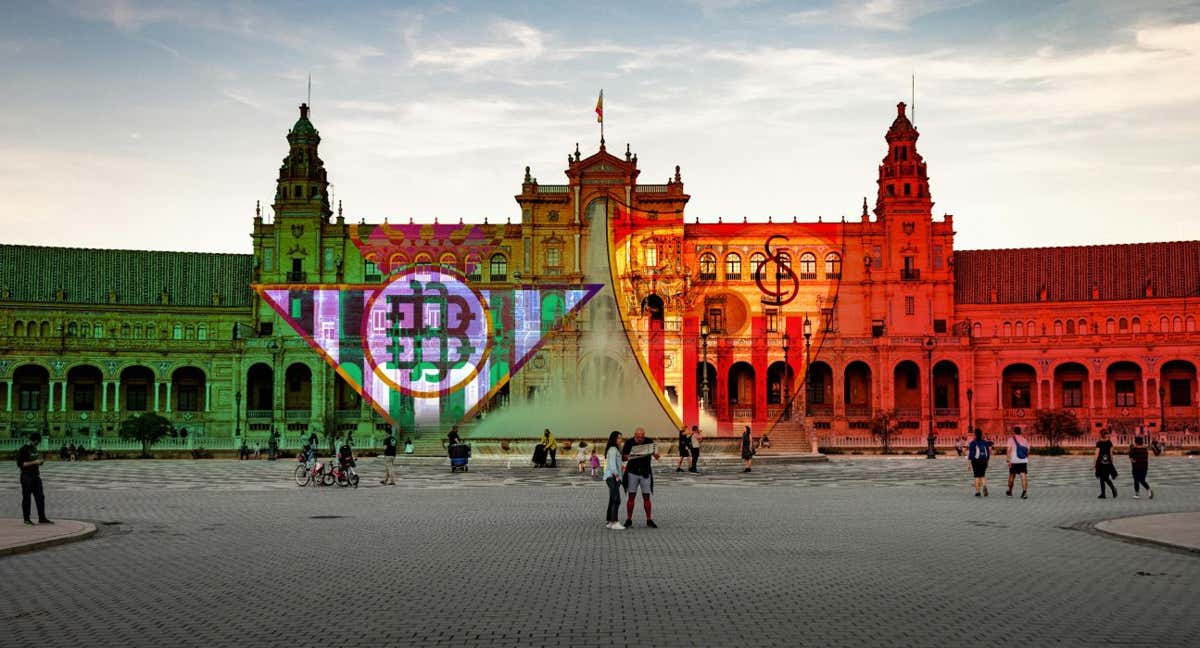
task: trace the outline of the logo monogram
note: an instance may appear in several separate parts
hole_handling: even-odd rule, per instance
[[[780,253],[773,252],[771,248],[772,241],[778,239],[788,240],[785,235],[776,234],[769,237],[764,244],[764,250],[768,258],[755,271],[755,283],[764,296],[761,300],[763,304],[777,306],[786,305],[795,299],[799,291],[799,281],[797,276],[792,270],[789,264],[785,264],[780,261]],[[769,290],[763,283],[764,270],[768,263],[772,263],[776,266],[774,291]],[[782,288],[782,283],[785,278],[791,283],[790,293]]]

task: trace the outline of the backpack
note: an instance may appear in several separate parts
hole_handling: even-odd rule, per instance
[[[976,460],[985,460],[989,458],[989,450],[988,446],[985,442],[980,441],[970,443],[970,449],[974,451],[974,456],[970,458]]]
[[[1027,459],[1028,455],[1028,447],[1021,444],[1014,439],[1014,441],[1016,456],[1019,459]]]

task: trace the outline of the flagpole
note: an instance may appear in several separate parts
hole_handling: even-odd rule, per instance
[[[601,139],[600,143],[603,150],[605,144],[604,131],[604,127],[603,108],[600,115]],[[603,95],[603,91],[601,88],[600,96],[601,106],[602,106]]]

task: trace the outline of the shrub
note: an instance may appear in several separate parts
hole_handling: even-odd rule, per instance
[[[213,458],[213,453],[202,446],[191,449],[191,455],[193,459],[209,459]]]

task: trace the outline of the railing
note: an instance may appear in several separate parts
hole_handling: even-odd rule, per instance
[[[725,273],[725,281],[739,281],[742,279],[742,275],[739,273],[735,274],[731,273]]]
[[[817,273],[813,272],[814,273],[807,273],[803,272],[798,274],[798,278],[801,280],[817,280]]]
[[[310,418],[312,412],[310,408],[304,408],[302,409],[299,408],[295,409],[285,409],[285,420],[302,420]]]
[[[734,420],[745,419],[753,419],[754,407],[734,407],[732,410],[732,417]]]
[[[901,281],[919,281],[921,277],[919,269],[913,268],[909,268],[905,269],[901,269]]]
[[[1003,411],[1004,418],[1009,419],[1021,419],[1032,418],[1034,410],[1032,407],[1025,407],[1023,408],[1005,408]]]
[[[568,193],[569,185],[537,185],[537,193],[542,194],[564,194]]]
[[[819,436],[819,444],[826,447],[876,449],[883,445],[879,437],[868,434],[836,434]],[[1200,433],[1169,432],[1153,435],[1155,439],[1164,439],[1168,450],[1176,450],[1200,447]],[[894,434],[889,441],[889,446],[894,449],[915,448],[924,448],[928,446],[927,433]],[[1090,432],[1078,437],[1059,440],[1058,446],[1069,449],[1084,449],[1093,448],[1099,437],[1095,432]],[[942,449],[952,448],[957,437],[964,436],[956,432],[937,434],[935,445]],[[1131,444],[1136,433],[1114,434],[1110,437],[1115,447],[1123,450]],[[1049,441],[1045,436],[1037,434],[1024,434],[1025,438],[1036,448],[1050,447]],[[1002,455],[1007,443],[1007,436],[990,438],[995,444],[995,454]]]
[[[701,272],[698,276],[700,281],[715,281],[717,277],[716,272],[710,273]]]
[[[849,418],[871,418],[872,414],[872,408],[868,405],[845,405],[846,416]]]
[[[668,185],[662,184],[639,184],[635,186],[638,193],[668,193]]]
[[[921,408],[907,408],[897,407],[895,410],[896,418],[899,420],[920,420],[921,416]]]
[[[256,410],[252,409],[247,411],[247,419],[271,419],[273,416],[273,410]]]
[[[286,280],[289,282],[305,282],[307,276],[305,272],[290,271],[286,273]]]
[[[811,404],[807,406],[807,416],[829,417],[833,415],[833,406],[829,404]]]
[[[934,414],[935,418],[957,418],[960,414],[959,408],[955,407],[948,408],[934,408]]]
[[[335,419],[340,420],[355,420],[361,418],[361,411],[357,409],[353,409],[351,410],[335,410],[334,415]]]

